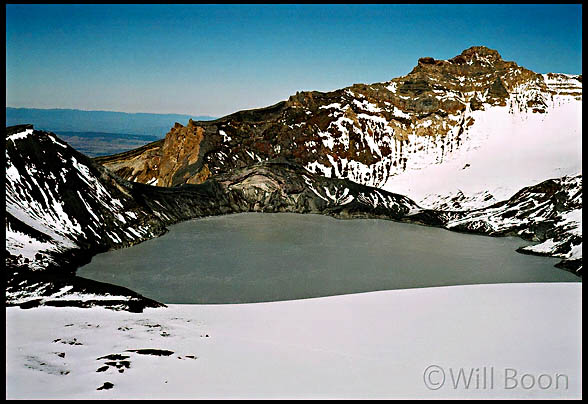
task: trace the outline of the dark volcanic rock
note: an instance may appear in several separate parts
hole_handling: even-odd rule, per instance
[[[133,352],[142,355],[163,356],[169,356],[173,354],[174,352],[169,350],[157,349],[137,349],[135,350],[127,350],[127,352]]]
[[[115,385],[109,382],[103,382],[105,383],[101,386],[96,389],[99,390],[108,390],[113,388],[114,386]]]

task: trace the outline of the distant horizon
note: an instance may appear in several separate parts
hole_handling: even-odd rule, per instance
[[[4,108],[18,109],[41,110],[55,110],[70,111],[93,112],[103,112],[114,113],[133,114],[137,115],[141,114],[158,115],[172,115],[185,116],[202,117],[206,117],[216,119],[221,118],[205,114],[192,114],[188,113],[166,112],[139,112],[117,111],[113,110],[91,109],[73,108],[63,107],[65,108],[57,107],[50,107],[42,108],[32,107],[26,106],[20,107],[10,106],[8,105]]]
[[[457,4],[371,5],[140,5],[7,4],[6,9],[6,105],[12,108],[53,109],[158,114],[198,115],[220,117],[242,110],[262,108],[284,100],[298,91],[332,91],[359,83],[367,84],[387,81],[408,74],[422,56],[448,60],[471,46],[485,46],[498,51],[504,59],[539,73],[582,74],[582,4],[550,5],[461,5]]]
[[[190,119],[197,121],[211,121],[219,118],[206,115],[167,113],[131,113],[122,111],[88,110],[65,108],[41,108],[11,107],[7,106],[5,110],[6,114],[6,127],[23,124],[32,124],[36,129],[52,131],[57,133],[64,132],[106,133],[146,135],[153,136],[163,136],[177,123],[187,125]]]

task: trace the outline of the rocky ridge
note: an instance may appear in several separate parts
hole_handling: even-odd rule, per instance
[[[516,236],[541,243],[517,249],[522,253],[558,257],[564,259],[557,266],[582,275],[582,176],[578,175],[546,180],[539,184],[522,189],[511,198],[494,204],[486,208],[469,211],[446,211],[441,214],[445,227],[450,230],[483,234],[494,236]]]
[[[472,139],[470,131],[476,125],[475,112],[501,105],[506,111],[527,114],[548,114],[551,107],[562,97],[581,101],[581,77],[557,74],[537,74],[512,62],[502,60],[497,51],[482,47],[471,47],[450,60],[419,59],[417,66],[407,75],[383,83],[359,84],[331,92],[300,92],[286,100],[266,108],[238,112],[213,121],[190,121],[186,127],[177,123],[162,141],[128,152],[95,160],[127,180],[163,186],[175,186],[186,183],[200,183],[210,176],[231,171],[261,161],[283,158],[328,177],[345,178],[364,185],[384,187],[391,178],[400,173],[442,163],[459,149],[475,147],[478,139]]]

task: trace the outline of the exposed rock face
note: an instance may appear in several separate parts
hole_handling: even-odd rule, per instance
[[[116,172],[121,178],[125,178],[142,183],[151,184],[155,182],[158,175],[161,155],[161,147],[162,141],[157,141],[135,149],[108,157],[108,161],[107,168],[113,172]],[[99,157],[95,159],[99,163],[104,160]]]
[[[204,128],[196,126],[191,119],[187,127],[183,127],[180,125],[175,125],[166,137],[161,150],[162,155],[166,157],[161,160],[159,172],[159,178],[156,185],[165,186],[173,186],[186,183],[191,184],[196,184],[204,182],[210,173],[203,164],[203,156],[207,148],[202,145]]]
[[[275,160],[257,164],[231,173],[217,176],[214,180],[218,182],[230,198],[231,209],[236,212],[275,212],[320,213],[342,218],[361,217],[379,217],[398,220],[404,219],[410,220],[417,214],[425,211],[407,197],[351,182],[347,180],[333,179],[310,173],[298,165],[282,160]]]
[[[238,112],[214,121],[192,122],[185,128],[178,124],[168,133],[165,139],[135,151],[96,159],[103,165],[128,180],[164,186],[175,186],[185,183],[200,183],[210,176],[231,171],[261,161],[284,158],[328,177],[345,178],[364,185],[382,187],[390,177],[407,170],[418,169],[429,164],[439,164],[459,148],[468,146],[470,129],[475,125],[474,111],[498,105],[525,113],[545,113],[554,94],[581,98],[581,76],[541,75],[519,66],[514,62],[504,61],[496,51],[483,47],[473,47],[448,60],[422,58],[408,75],[384,83],[358,84],[332,92],[300,92],[286,100],[266,108]]]

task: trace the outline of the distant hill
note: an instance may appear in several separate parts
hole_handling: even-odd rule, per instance
[[[50,109],[18,108],[6,107],[6,126],[10,126],[22,124],[33,124],[36,129],[58,132],[95,132],[129,134],[157,136],[162,139],[176,122],[186,124],[189,119],[197,120],[211,120],[215,117],[174,114],[131,113],[107,111],[89,111],[70,109]]]

